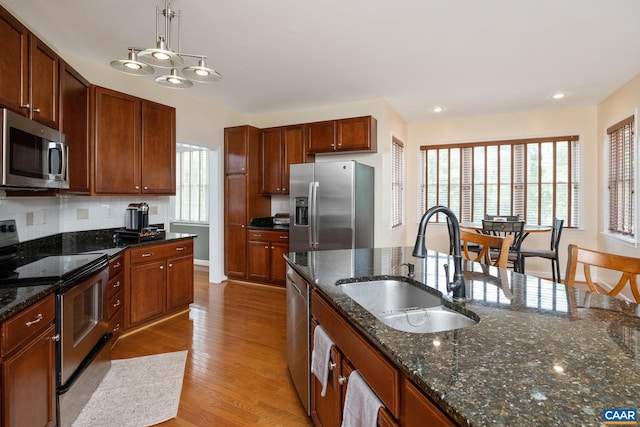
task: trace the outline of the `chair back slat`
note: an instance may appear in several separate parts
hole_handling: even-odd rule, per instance
[[[566,286],[575,286],[576,280],[575,278],[578,264],[583,264],[584,277],[588,287],[592,292],[606,295],[612,297],[617,297],[624,288],[628,285],[633,296],[636,302],[640,304],[640,288],[638,287],[637,276],[640,272],[640,258],[607,253],[578,247],[577,245],[571,244],[568,248],[568,258],[565,282]],[[615,286],[608,291],[592,279],[592,267],[619,272],[620,276]]]

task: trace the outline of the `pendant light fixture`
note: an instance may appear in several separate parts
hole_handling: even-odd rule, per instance
[[[160,10],[156,5],[156,46],[152,48],[129,47],[128,59],[111,61],[110,65],[117,70],[131,75],[144,76],[154,74],[154,67],[171,69],[169,73],[155,78],[156,83],[171,88],[187,88],[193,85],[193,81],[205,83],[215,82],[223,78],[219,72],[207,67],[205,55],[193,54],[181,52],[181,11],[176,12],[170,8],[170,0],[166,0],[164,9]],[[177,22],[178,28],[178,52],[173,51],[170,47],[171,40],[171,25],[174,18]],[[188,66],[182,69],[182,74],[187,77],[180,76],[178,69],[185,63],[184,58],[198,58],[197,65]],[[160,16],[164,17],[164,35],[159,35]]]

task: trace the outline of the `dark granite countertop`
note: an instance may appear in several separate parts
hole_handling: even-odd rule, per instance
[[[324,296],[446,412],[461,425],[480,426],[582,426],[601,425],[603,408],[640,408],[640,306],[533,277],[468,262],[464,263],[468,300],[462,306],[478,315],[481,322],[474,326],[440,333],[418,334],[404,332],[388,327],[342,292],[336,284],[339,279],[378,276],[406,276],[408,268],[399,264],[409,262],[415,264],[416,280],[446,294],[446,282],[443,265],[451,261],[447,255],[430,251],[425,259],[413,258],[411,248],[384,248],[291,253],[287,256],[295,268]]]
[[[113,230],[94,230],[90,231],[64,233],[20,243],[18,247],[18,253],[19,259],[28,259],[32,261],[38,257],[73,254],[92,252],[105,253],[110,259],[128,248],[146,245],[160,244],[165,242],[186,239],[192,239],[196,235],[166,232],[164,239],[160,239],[141,242],[134,242],[120,241],[117,245],[113,238]],[[0,287],[0,322],[3,321],[53,292],[59,287],[60,283],[47,283],[40,285],[21,286],[18,282],[14,285],[3,283]]]

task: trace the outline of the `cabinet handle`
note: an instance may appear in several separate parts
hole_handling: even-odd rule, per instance
[[[173,264],[171,263],[169,264],[168,265],[169,268],[173,267]]]
[[[343,376],[339,376],[338,381],[338,382],[340,385],[344,385],[348,380],[348,378]]]
[[[183,251],[187,248],[185,247],[178,247],[177,246],[176,251]]]
[[[153,256],[153,253],[144,253],[143,252],[142,257],[148,257]]]
[[[113,330],[111,331],[116,332],[120,329],[120,324],[118,323],[113,329]]]
[[[118,260],[118,262],[115,263],[117,264],[114,264],[114,268],[118,268],[122,265],[121,264]]]
[[[328,370],[333,371],[333,369],[337,366],[335,362],[329,362]]]
[[[43,319],[43,316],[40,312],[33,321],[28,321],[24,324],[28,327],[39,322]]]
[[[283,235],[279,236],[280,239],[288,239],[288,236],[281,236]]]
[[[113,284],[113,287],[114,289],[120,287],[121,284],[119,280],[117,282]]]
[[[55,334],[55,335],[51,337],[51,340],[55,342],[61,341],[60,340],[60,334]]]
[[[262,235],[260,234],[254,234],[253,237],[262,237]]]
[[[34,108],[33,111],[35,113],[40,113],[40,109],[38,108]]]
[[[119,307],[121,305],[121,301],[118,299],[113,305],[114,308]]]
[[[26,109],[29,109],[31,107],[30,104],[26,103],[28,104],[22,104],[21,103],[20,108]]]

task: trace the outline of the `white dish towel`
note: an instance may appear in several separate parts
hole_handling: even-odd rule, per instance
[[[328,380],[329,368],[330,350],[334,343],[323,328],[318,325],[314,331],[314,343],[312,352],[311,371],[318,379],[322,386],[321,396],[325,397]]]
[[[349,376],[343,414],[342,427],[376,427],[379,408],[383,406],[377,395],[373,392],[358,372],[355,369]]]

